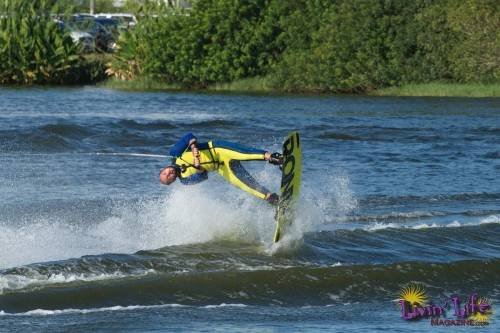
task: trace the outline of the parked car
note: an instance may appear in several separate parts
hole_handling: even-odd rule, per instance
[[[119,24],[117,20],[109,18],[104,18],[96,17],[96,22],[107,30],[107,32],[111,34],[110,38],[107,42],[107,51],[113,51],[116,47],[116,41],[118,40],[120,33],[119,28]]]
[[[96,18],[104,18],[113,19],[117,21],[119,30],[126,30],[136,25],[137,21],[136,17],[132,14],[126,13],[100,13],[95,15]]]
[[[86,32],[94,37],[96,50],[102,52],[108,52],[112,50],[118,36],[117,21],[110,19],[97,19],[93,16],[81,15],[74,15],[68,23],[72,30]]]
[[[96,42],[95,38],[89,33],[84,31],[73,29],[69,27],[61,20],[56,19],[54,21],[57,25],[62,31],[68,31],[74,43],[80,46],[83,52],[88,53],[95,52]]]

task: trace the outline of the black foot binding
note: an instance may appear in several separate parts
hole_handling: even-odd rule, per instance
[[[279,201],[279,196],[275,193],[271,193],[267,199],[266,197],[266,201],[270,203],[270,204],[275,206],[278,205]]]
[[[272,154],[271,155],[268,162],[274,165],[282,165],[283,163],[283,155],[279,153],[276,152]]]

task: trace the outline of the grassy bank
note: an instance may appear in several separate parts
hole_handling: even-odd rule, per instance
[[[333,93],[342,92],[362,93],[369,89],[400,86],[408,82],[498,82],[500,75],[498,24],[500,20],[500,7],[495,0],[390,0],[283,1],[276,0],[234,1],[224,0],[194,1],[188,15],[174,15],[166,9],[144,6],[146,14],[134,28],[121,37],[110,70],[119,78],[137,78],[141,76],[160,78],[188,87],[199,87],[213,91]],[[440,95],[490,96],[491,92],[472,93],[485,88],[463,89],[457,93],[453,88]],[[413,86],[408,90],[384,92],[391,95],[435,95],[434,86],[426,92],[417,91]]]
[[[426,84],[410,84],[399,87],[390,87],[377,90],[371,92],[370,95],[387,96],[418,96],[441,97],[500,97],[500,83],[482,84],[469,84],[447,83],[428,83]]]
[[[182,90],[181,85],[163,83],[161,81],[149,78],[139,78],[132,80],[119,80],[114,78],[110,78],[98,84],[98,86],[113,89],[129,91],[157,91]]]
[[[173,84],[165,83],[155,79],[146,77],[138,77],[140,78],[125,81],[114,78],[110,78],[98,84],[99,86],[112,89],[131,91],[196,91],[219,92],[230,92],[253,93],[280,93],[275,89],[271,88],[267,83],[267,79],[258,77],[238,80],[233,82],[214,84],[206,88],[188,88],[178,84]]]
[[[124,81],[112,78],[100,83],[99,86],[107,88],[129,91],[193,91],[220,92],[255,93],[274,93],[279,94],[285,92],[270,86],[268,78],[257,77],[233,81],[228,83],[215,84],[203,89],[190,89],[180,86],[182,85],[169,84],[150,78],[140,78],[128,81]],[[500,97],[500,83],[484,84],[464,84],[442,83],[429,83],[425,84],[410,84],[399,87],[390,87],[369,92],[368,95],[379,96],[412,96],[416,97],[420,96],[435,97]]]
[[[262,77],[255,77],[253,78],[249,78],[237,80],[232,82],[224,83],[219,83],[211,85],[206,89],[210,91],[225,92],[240,92],[263,93],[281,93],[271,86],[266,78]]]

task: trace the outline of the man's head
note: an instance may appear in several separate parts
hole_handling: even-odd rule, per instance
[[[169,185],[175,181],[177,177],[176,169],[172,166],[167,166],[169,167],[166,167],[161,170],[159,175],[160,183],[164,185]]]

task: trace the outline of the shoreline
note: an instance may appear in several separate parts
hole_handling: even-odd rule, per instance
[[[276,95],[323,96],[337,96],[348,95],[369,96],[392,97],[451,97],[474,98],[496,98],[500,97],[500,83],[490,83],[486,84],[478,83],[469,84],[436,82],[417,84],[409,84],[398,87],[388,87],[357,94],[340,93],[316,91],[302,91],[298,92],[284,91],[270,87],[265,78],[252,78],[240,80],[228,83],[223,83],[213,84],[205,88],[185,88],[178,84],[170,84],[152,79],[140,79],[124,81],[111,78],[96,84],[96,86],[111,89],[139,92],[150,91],[191,92],[202,93],[221,93]]]
[[[388,87],[373,91],[368,95],[379,96],[408,97],[454,97],[477,98],[500,97],[500,83],[481,84],[479,83],[466,84],[458,83],[453,83],[431,82],[433,83],[415,84],[409,84],[398,87]]]
[[[289,96],[320,97],[340,96],[379,97],[442,97],[465,98],[500,98],[500,83],[481,84],[477,83],[469,84],[436,82],[420,84],[409,84],[398,87],[388,87],[361,93],[347,93],[318,91],[285,91],[272,88],[265,84],[265,79],[259,78],[251,78],[223,84],[214,84],[204,88],[187,88],[177,84],[170,84],[152,79],[139,79],[127,81],[123,81],[111,78],[92,84],[80,84],[59,85],[55,84],[45,85],[22,85],[14,84],[0,85],[0,88],[29,89],[60,88],[76,88],[82,86],[92,86],[100,88],[130,92],[169,92],[211,94],[233,94],[256,95]]]

